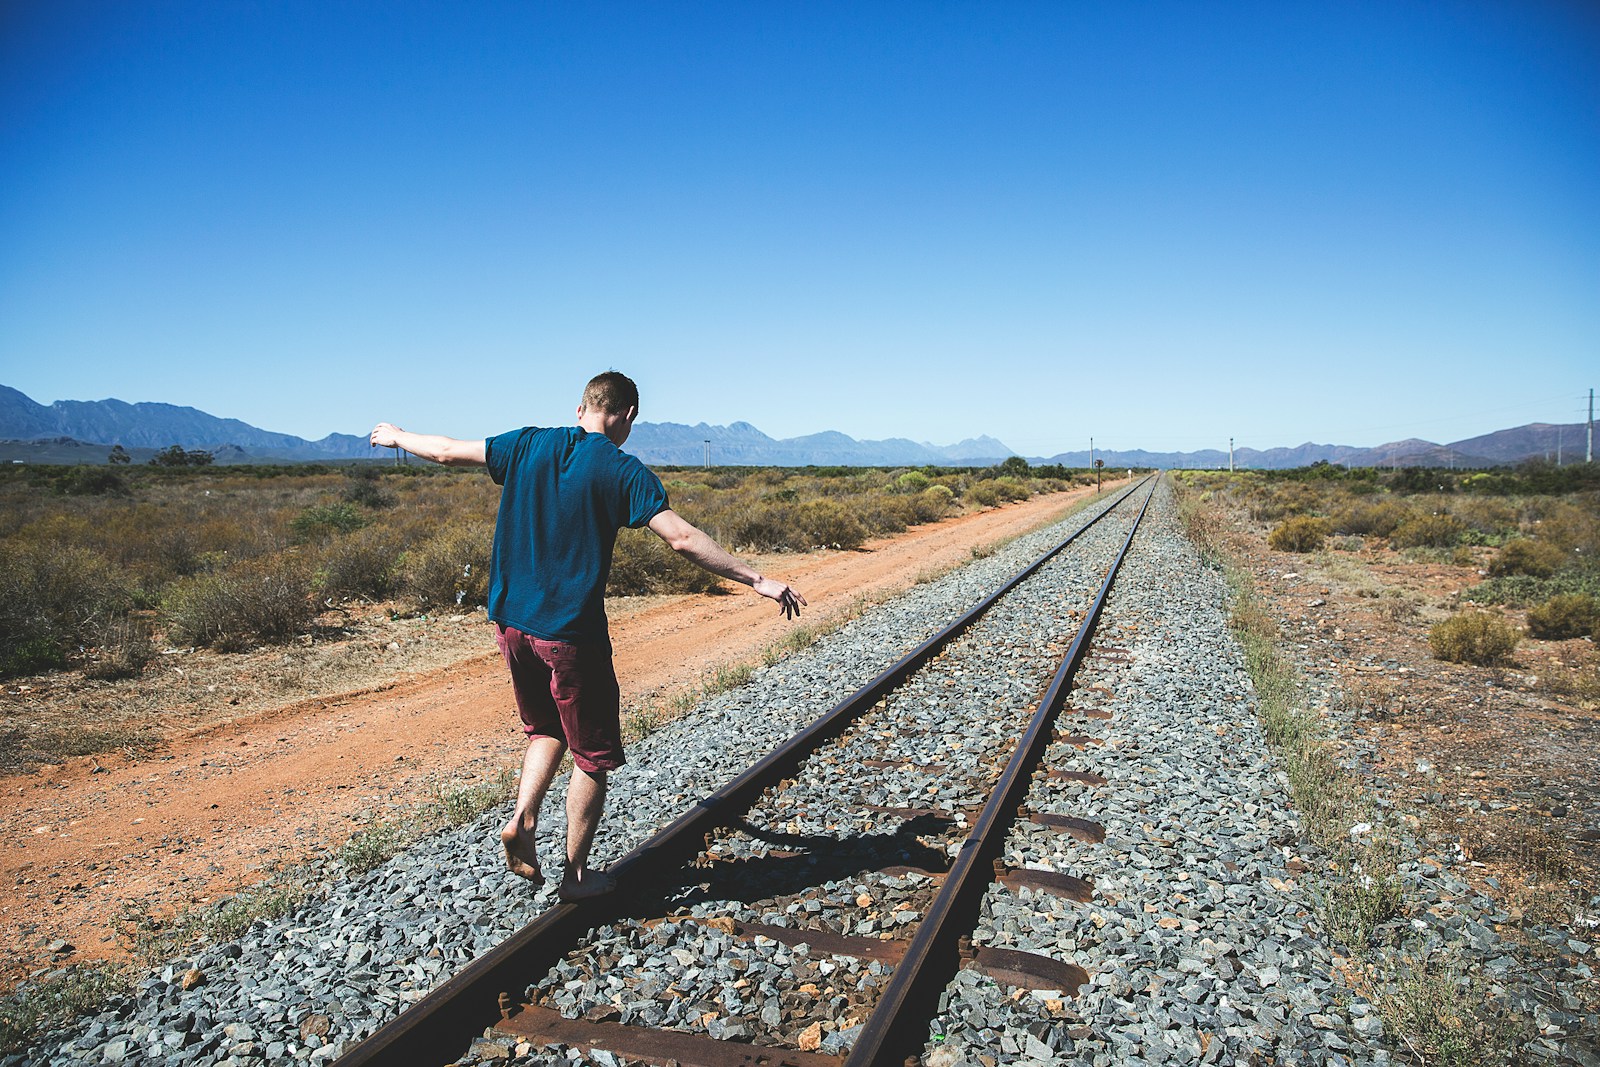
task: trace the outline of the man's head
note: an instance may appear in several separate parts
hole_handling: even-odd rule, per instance
[[[624,374],[616,371],[608,371],[593,377],[585,387],[577,412],[579,425],[592,432],[601,432],[619,447],[626,441],[638,412],[638,390],[636,384]]]

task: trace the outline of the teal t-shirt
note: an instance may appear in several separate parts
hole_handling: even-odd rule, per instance
[[[492,620],[540,638],[574,643],[609,642],[603,598],[618,528],[643,526],[669,505],[662,482],[636,458],[623,452],[602,434],[569,426],[556,428],[524,428],[486,439],[487,468],[493,480],[503,487],[494,536],[488,595],[488,615]]]

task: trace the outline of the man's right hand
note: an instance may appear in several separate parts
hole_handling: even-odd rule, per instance
[[[757,580],[752,587],[757,593],[774,600],[778,603],[786,618],[792,619],[800,616],[801,608],[807,604],[803,596],[786,584],[763,576]]]
[[[389,423],[383,422],[374,427],[369,436],[370,444],[374,447],[398,447],[397,434],[404,432],[400,428]]]

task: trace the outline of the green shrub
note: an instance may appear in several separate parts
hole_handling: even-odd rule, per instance
[[[1537,577],[1550,577],[1567,562],[1566,555],[1557,547],[1543,541],[1526,538],[1519,538],[1508,542],[1498,551],[1488,568],[1491,576],[1502,576],[1519,574]]]
[[[1333,531],[1341,534],[1388,537],[1412,514],[1404,504],[1390,500],[1359,501],[1342,508],[1333,515],[1331,525]]]
[[[92,626],[123,615],[128,607],[130,594],[119,571],[97,551],[69,544],[43,542],[22,544],[0,544],[0,677],[65,666],[71,649],[90,638]]]
[[[1527,612],[1529,635],[1542,640],[1560,640],[1586,636],[1600,632],[1600,602],[1590,595],[1579,593],[1555,596]]]
[[[300,559],[287,553],[239,562],[228,568],[183,579],[170,588],[164,604],[169,639],[175,643],[212,646],[221,651],[242,651],[259,643],[285,640],[306,631],[313,617],[310,576]]]
[[[1532,607],[1560,594],[1581,593],[1600,598],[1600,567],[1565,568],[1548,577],[1537,577],[1524,574],[1515,574],[1489,578],[1468,590],[1464,597],[1474,602],[1500,604],[1519,607]]]
[[[896,478],[896,487],[903,492],[918,493],[928,488],[931,482],[928,476],[920,471],[909,471]]]
[[[1507,659],[1520,640],[1520,634],[1500,619],[1482,612],[1461,612],[1433,626],[1429,634],[1430,645],[1435,657],[1445,661],[1487,666],[1501,663]]]
[[[1274,550],[1302,553],[1312,552],[1321,548],[1328,533],[1328,524],[1323,520],[1307,516],[1297,516],[1287,519],[1268,534],[1268,543]]]
[[[685,559],[670,549],[655,533],[642,529],[623,529],[618,532],[607,589],[607,594],[623,596],[674,593],[703,593],[725,589],[722,580]]]
[[[448,527],[421,545],[404,553],[399,562],[400,590],[414,599],[424,610],[443,611],[483,606],[487,599],[489,561],[492,539],[492,525],[479,521]]]
[[[1455,546],[1466,532],[1466,525],[1447,513],[1413,517],[1400,524],[1390,536],[1391,546],[1398,548],[1416,548],[1423,547],[1446,548]]]

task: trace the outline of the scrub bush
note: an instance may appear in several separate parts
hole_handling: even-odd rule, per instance
[[[0,543],[0,677],[65,666],[71,650],[90,637],[92,625],[125,614],[130,595],[118,570],[97,551],[69,544],[35,541],[21,544]]]
[[[990,507],[998,505],[1002,498],[1001,493],[993,480],[979,482],[966,489],[964,496],[965,500],[983,507]]]
[[[750,551],[776,551],[788,547],[791,528],[789,507],[781,503],[761,503],[745,511],[726,517],[720,525],[721,529],[713,535],[726,544]]]
[[[341,494],[343,501],[375,509],[381,509],[393,506],[397,500],[396,495],[382,486],[379,473],[375,467],[350,467],[346,472],[346,483]]]
[[[1412,514],[1404,504],[1390,500],[1363,500],[1348,505],[1335,512],[1330,524],[1333,531],[1341,534],[1388,537]]]
[[[319,596],[326,598],[354,597],[378,600],[389,597],[395,590],[397,561],[402,551],[401,540],[396,532],[383,527],[368,527],[334,539],[323,549],[313,584]]]
[[[1391,546],[1398,548],[1411,548],[1424,547],[1445,548],[1457,545],[1467,530],[1466,525],[1448,513],[1413,517],[1400,524],[1390,536]]]
[[[478,607],[486,604],[493,525],[480,520],[449,526],[420,545],[404,553],[398,564],[401,591],[415,600],[422,609],[430,611],[449,611]]]
[[[1328,532],[1328,524],[1323,520],[1306,516],[1297,516],[1285,520],[1268,534],[1268,545],[1276,550],[1308,554],[1321,548]]]
[[[724,590],[725,586],[720,578],[703,570],[671,550],[658,536],[646,529],[623,529],[618,532],[607,589],[607,595],[622,596],[675,593],[703,593]]]
[[[283,553],[237,563],[228,568],[183,579],[171,586],[164,603],[168,639],[174,643],[211,646],[221,651],[242,651],[260,643],[286,640],[308,629],[313,617],[310,573],[299,556]]]
[[[933,522],[943,518],[953,504],[955,495],[950,488],[944,485],[931,485],[912,499],[916,517],[919,522]]]
[[[1600,602],[1586,593],[1556,595],[1529,611],[1527,617],[1529,633],[1533,637],[1544,640],[1560,640],[1600,633]]]
[[[851,510],[834,500],[820,499],[797,505],[792,511],[798,543],[791,546],[800,548],[827,547],[839,549],[856,549],[867,539],[867,529]]]
[[[992,483],[1000,495],[1001,500],[1009,502],[1028,500],[1033,493],[1027,485],[1013,477],[1008,477],[995,478]]]
[[[1446,661],[1484,666],[1495,665],[1506,660],[1519,642],[1520,634],[1498,618],[1482,612],[1462,612],[1432,626],[1429,637],[1430,646],[1436,658]]]
[[[354,505],[348,502],[308,507],[290,523],[297,538],[302,541],[316,540],[340,533],[345,533],[358,529],[367,524],[367,517]]]
[[[1566,556],[1560,549],[1543,541],[1526,538],[1519,538],[1508,542],[1500,549],[1488,567],[1490,575],[1495,577],[1519,574],[1537,577],[1551,577],[1566,561]]]
[[[927,475],[919,471],[909,471],[899,476],[895,484],[899,490],[910,493],[918,493],[926,489],[932,483]]]

